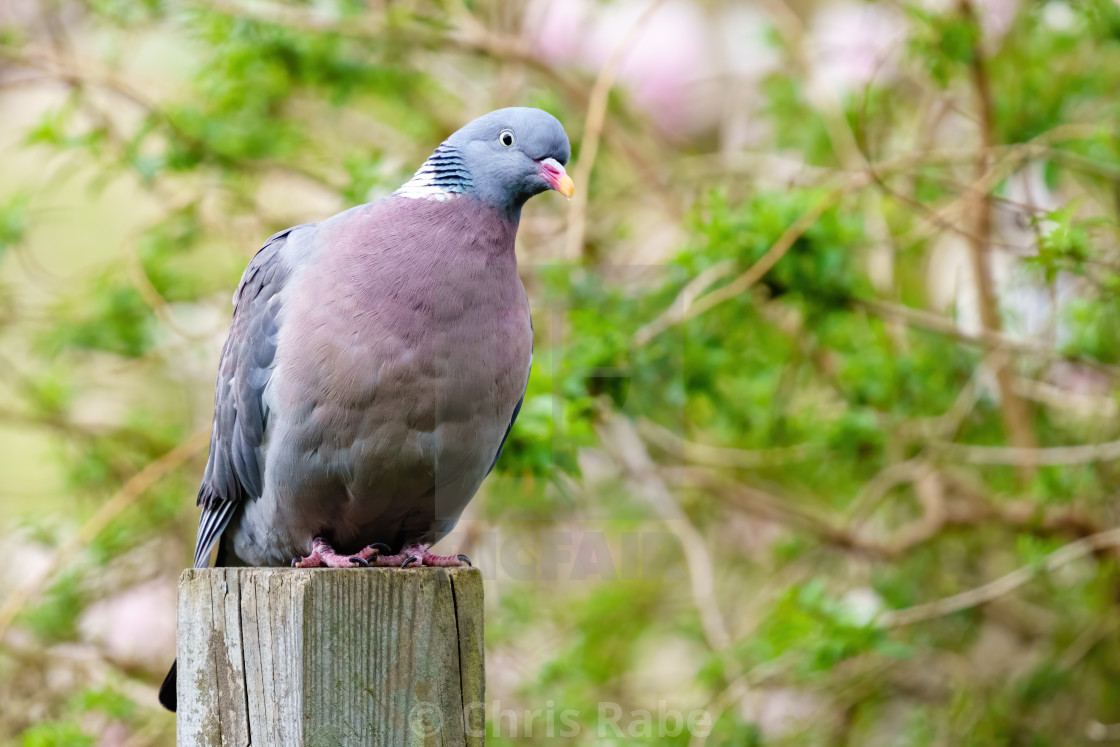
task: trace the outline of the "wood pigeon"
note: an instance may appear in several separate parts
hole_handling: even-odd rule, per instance
[[[570,143],[558,119],[539,109],[506,107],[477,118],[444,141],[406,184],[388,197],[344,211],[318,224],[303,224],[272,235],[249,264],[233,297],[234,317],[219,363],[210,451],[198,498],[202,511],[193,566],[206,567],[216,542],[218,565],[280,566],[457,565],[469,563],[465,556],[435,556],[426,548],[449,533],[499,456],[524,398],[532,357],[532,330],[526,293],[518,275],[514,247],[521,209],[528,198],[552,188],[570,198],[574,187],[564,168],[570,156]],[[160,702],[173,711],[176,705],[174,665],[160,690]]]

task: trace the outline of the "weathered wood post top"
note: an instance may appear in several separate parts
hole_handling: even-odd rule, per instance
[[[482,745],[484,724],[483,597],[481,574],[477,569],[426,568],[327,569],[222,568],[186,570],[180,578],[178,610],[178,743],[181,747],[247,745],[266,747],[338,745]]]

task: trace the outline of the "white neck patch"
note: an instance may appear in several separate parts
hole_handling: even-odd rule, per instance
[[[440,145],[416,172],[412,178],[392,194],[396,196],[413,199],[422,199],[445,201],[465,192],[472,184],[471,176],[459,151],[454,147],[445,143]]]

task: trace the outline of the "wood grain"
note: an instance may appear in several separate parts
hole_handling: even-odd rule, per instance
[[[350,745],[483,745],[484,689],[482,575],[475,569],[318,569],[218,568],[186,570],[179,583],[178,667],[179,671],[178,744],[186,746],[237,745],[331,747]]]

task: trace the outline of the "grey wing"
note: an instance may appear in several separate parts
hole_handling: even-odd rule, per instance
[[[529,378],[531,374],[532,362],[532,353],[530,356],[529,369],[526,374],[526,381],[525,388],[513,411],[510,422],[504,434],[491,464],[486,473],[488,475],[492,472],[496,464],[502,453],[505,444],[523,405],[528,386]],[[533,333],[532,321],[530,316],[530,333]]]
[[[509,424],[507,428],[493,460],[486,474],[492,472],[497,462],[501,455],[506,441],[518,416],[519,412],[524,402],[525,395],[524,392],[515,407]]]
[[[234,312],[230,330],[221,355],[215,389],[214,419],[208,460],[198,495],[198,503],[202,508],[194,559],[194,567],[207,567],[213,546],[245,500],[259,498],[263,489],[263,466],[260,452],[269,416],[262,396],[272,373],[278,334],[277,319],[283,296],[282,290],[292,270],[280,254],[290,234],[303,226],[297,226],[271,236],[250,262],[233,297]]]

